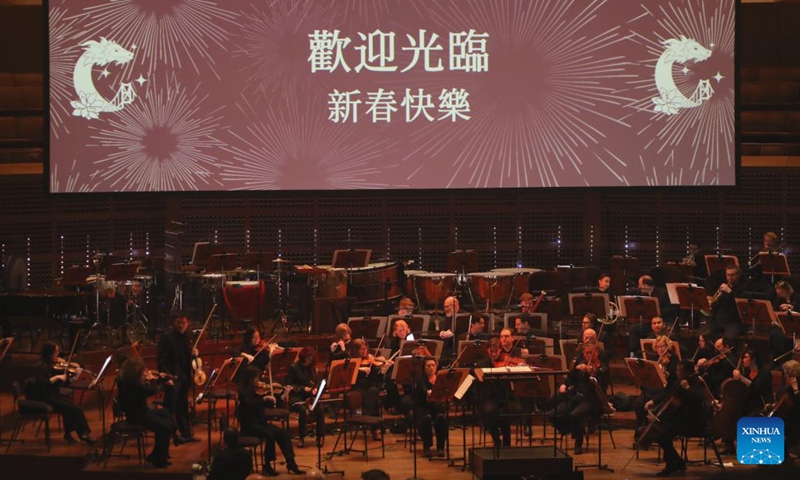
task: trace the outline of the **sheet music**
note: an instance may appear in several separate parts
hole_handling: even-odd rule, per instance
[[[464,380],[458,388],[454,394],[454,398],[461,400],[466,393],[469,389],[474,381],[475,378],[471,375],[467,375]]]
[[[480,368],[484,375],[498,374],[519,373],[532,373],[536,370],[532,367],[527,365],[515,365],[513,366],[498,367],[484,368]]]

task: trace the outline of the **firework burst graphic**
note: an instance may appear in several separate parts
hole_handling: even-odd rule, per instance
[[[320,2],[298,2],[294,0],[275,0],[267,10],[260,6],[253,6],[250,11],[242,12],[241,38],[239,44],[233,51],[234,56],[242,59],[247,64],[239,70],[246,81],[245,91],[249,92],[256,101],[270,102],[297,95],[324,95],[328,89],[324,77],[318,76],[312,79],[308,74],[309,66],[305,59],[308,55],[309,33],[330,21],[330,12],[321,6]]]
[[[59,164],[55,164],[50,174],[50,191],[54,193],[85,193],[94,191],[97,185],[92,183],[87,183],[85,176],[81,179],[81,172],[76,171],[77,160],[73,160],[70,171],[67,175],[67,178],[62,182],[59,175]]]
[[[379,164],[378,159],[394,149],[386,141],[353,132],[343,134],[341,129],[321,118],[310,106],[300,107],[295,100],[288,100],[284,108],[271,108],[267,113],[257,112],[246,101],[238,102],[237,107],[249,125],[243,133],[227,132],[233,137],[224,148],[231,156],[229,164],[220,175],[228,187],[235,190],[255,190],[366,189],[387,188],[387,184],[371,180],[396,166]]]
[[[104,157],[94,162],[98,169],[90,175],[95,182],[105,184],[104,190],[166,191],[214,189],[221,185],[216,175],[224,166],[217,157],[218,150],[223,144],[213,135],[224,127],[221,120],[220,109],[210,110],[202,105],[208,97],[198,94],[197,87],[190,90],[180,84],[172,75],[164,83],[167,87],[159,88],[157,80],[153,80],[153,84],[144,97],[121,111],[104,125],[91,128],[97,132],[89,137],[94,143],[90,147],[103,149]]]
[[[597,28],[592,25],[598,10],[606,4],[606,0],[595,0],[579,4],[520,2],[487,2],[468,0],[459,3],[460,8],[432,8],[427,17],[439,24],[441,31],[461,32],[467,24],[479,32],[492,32],[488,41],[489,67],[487,72],[457,78],[457,85],[468,91],[474,115],[467,126],[455,129],[443,122],[437,122],[417,133],[410,143],[414,145],[403,160],[413,164],[416,158],[438,161],[436,157],[452,158],[451,176],[447,183],[449,187],[500,187],[573,186],[564,183],[576,178],[588,185],[598,182],[625,185],[625,164],[619,155],[607,149],[596,151],[608,128],[628,129],[626,122],[607,113],[611,109],[620,108],[632,100],[621,95],[626,77],[624,59],[612,50],[625,39],[619,27]],[[429,76],[413,85],[433,89],[446,85]],[[425,165],[413,165],[409,179],[425,175]],[[587,175],[592,166],[603,165],[605,176]]]
[[[148,75],[156,71],[157,64],[164,65],[173,71],[191,67],[197,75],[206,68],[219,79],[214,56],[215,48],[225,51],[229,40],[229,31],[236,24],[237,14],[218,5],[224,2],[205,0],[117,0],[87,7],[83,10],[91,19],[86,25],[87,33],[92,37],[113,33],[115,41],[121,45],[146,52],[146,55],[137,55],[136,62],[145,68]],[[199,64],[198,60],[205,62],[205,66]]]
[[[631,71],[639,78],[629,82],[636,99],[627,106],[635,111],[634,115],[647,116],[644,126],[637,133],[645,142],[639,155],[641,168],[648,185],[713,185],[733,183],[735,154],[734,135],[735,121],[733,57],[734,53],[734,1],[708,3],[697,0],[686,0],[652,8],[645,4],[628,23],[631,33],[629,39],[642,47],[642,59],[631,66]],[[676,114],[653,113],[654,99],[660,95],[652,73],[665,50],[665,41],[682,37],[693,39],[711,52],[710,57],[702,62],[673,63],[671,71],[672,77],[681,95],[690,99],[705,83],[714,91],[710,98],[693,108],[680,109]]]
[[[82,32],[78,26],[84,19],[85,15],[70,15],[64,1],[60,2],[51,2],[49,12],[49,73],[50,95],[50,112],[51,132],[57,139],[62,132],[69,134],[69,129],[64,121],[72,116],[72,109],[69,102],[74,99],[75,93],[73,87],[72,75],[75,64],[82,53],[82,49],[79,45]]]

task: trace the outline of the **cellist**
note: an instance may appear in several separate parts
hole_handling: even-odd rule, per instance
[[[785,412],[780,416],[784,419],[785,429],[785,445],[787,454],[791,452],[797,455],[797,447],[800,440],[800,388],[798,385],[798,379],[800,376],[800,363],[794,360],[788,360],[782,366],[782,370],[785,386],[780,388],[776,397],[777,401],[786,405]]]
[[[565,396],[556,408],[555,416],[552,420],[556,428],[563,434],[571,432],[575,442],[574,453],[578,455],[583,453],[583,442],[586,423],[589,418],[598,418],[601,414],[601,400],[596,397],[595,388],[592,382],[596,381],[600,384],[600,388],[604,390],[607,383],[609,368],[608,358],[606,354],[596,343],[596,332],[592,329],[585,329],[583,335],[583,343],[579,346],[579,350],[565,383],[559,387],[559,394]]]
[[[678,436],[704,436],[708,419],[708,409],[705,404],[706,397],[703,386],[699,379],[692,377],[694,370],[694,364],[689,360],[680,362],[676,370],[676,381],[659,395],[647,402],[646,407],[648,411],[661,402],[676,402],[677,407],[672,417],[659,419],[662,431],[656,440],[664,452],[665,468],[655,476],[663,477],[686,470],[686,464],[681,458],[674,446],[674,439]]]

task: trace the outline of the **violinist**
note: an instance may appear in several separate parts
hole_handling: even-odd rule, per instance
[[[335,340],[330,347],[330,361],[343,359],[348,357],[351,347],[350,343],[351,341],[352,332],[349,326],[345,323],[340,323],[335,328]]]
[[[361,393],[363,401],[362,408],[364,415],[373,416],[379,416],[379,394],[383,381],[383,375],[380,368],[374,364],[374,356],[369,353],[369,349],[365,340],[361,339],[357,339],[353,341],[351,357],[360,359],[362,360],[356,382],[352,390]],[[376,428],[372,433],[373,440],[380,441],[381,438]]]
[[[697,372],[704,376],[710,390],[715,396],[719,395],[721,385],[724,380],[732,377],[734,367],[736,367],[737,359],[734,355],[733,343],[730,339],[724,338],[719,338],[714,342],[715,354],[711,359],[707,360],[701,358],[697,362]]]
[[[68,443],[76,443],[71,432],[76,432],[79,438],[87,444],[94,444],[95,440],[90,435],[90,430],[83,410],[69,401],[62,398],[59,392],[61,387],[68,387],[70,379],[69,373],[64,368],[58,369],[56,365],[66,363],[58,356],[61,350],[58,344],[48,341],[42,345],[40,365],[36,368],[35,379],[33,383],[26,382],[26,397],[30,400],[40,401],[46,403],[52,407],[53,411],[62,415],[64,428],[64,440]]]
[[[274,398],[267,396],[262,396],[257,391],[259,378],[261,373],[257,367],[250,366],[245,369],[238,382],[238,392],[239,402],[237,416],[244,435],[259,438],[265,441],[263,464],[264,468],[263,473],[268,476],[277,476],[278,472],[272,467],[271,462],[277,459],[275,445],[277,443],[284,455],[289,473],[301,474],[295,459],[290,432],[269,422],[265,413],[265,408],[274,408]]]
[[[175,377],[173,385],[165,385],[164,392],[164,408],[172,414],[176,421],[180,435],[173,439],[176,446],[184,443],[199,441],[193,434],[189,416],[189,404],[188,395],[193,376],[191,363],[193,358],[198,355],[197,350],[193,351],[187,331],[190,323],[185,313],[177,312],[173,317],[173,328],[162,335],[157,348],[157,365],[160,372],[167,373]]]
[[[598,333],[599,329],[599,323],[597,317],[594,313],[589,312],[584,315],[582,319],[581,328],[581,337],[586,329],[591,329]],[[598,335],[598,340],[605,346],[610,345],[610,336],[608,331],[604,330]]]
[[[173,417],[167,409],[155,409],[148,406],[147,398],[156,394],[160,389],[155,380],[160,379],[146,369],[143,359],[139,357],[131,357],[122,364],[117,383],[119,404],[129,423],[142,426],[153,432],[155,439],[152,451],[146,460],[158,468],[165,468],[172,463],[168,461],[169,455],[169,440],[177,432],[177,426]],[[163,379],[163,374],[159,377]]]
[[[563,397],[555,411],[555,415],[552,419],[554,426],[563,434],[571,432],[575,442],[575,454],[579,455],[583,453],[583,442],[586,423],[589,418],[599,418],[602,411],[600,401],[597,397],[595,388],[592,382],[597,381],[604,392],[607,383],[609,369],[608,358],[605,352],[596,345],[596,332],[591,329],[586,329],[583,335],[583,343],[579,346],[579,350],[564,384],[559,387],[559,393]]]
[[[746,416],[756,416],[762,411],[765,404],[773,402],[772,380],[771,373],[763,365],[758,351],[753,348],[744,352],[742,356],[741,369],[734,369],[732,373],[734,379],[740,381],[748,386],[748,393],[745,402],[743,411]]]
[[[647,359],[657,362],[659,369],[663,372],[667,382],[667,389],[674,383],[677,377],[675,373],[678,362],[677,357],[671,352],[671,340],[667,337],[661,334],[656,340],[654,344],[654,352],[648,352]],[[642,427],[647,423],[647,410],[646,406],[649,401],[663,394],[665,388],[649,388],[641,387],[639,395],[635,403],[636,423],[637,428]]]
[[[494,353],[492,359],[495,366],[499,366],[518,365],[525,362],[522,358],[522,350],[517,344],[513,335],[513,332],[508,328],[501,329],[500,338],[499,347]]]
[[[709,323],[709,327],[712,334],[717,335],[721,335],[735,342],[739,337],[743,329],[743,327],[735,301],[735,298],[740,297],[745,289],[743,282],[741,282],[741,270],[738,266],[730,265],[725,269],[726,282],[721,284],[712,299],[711,319]]]
[[[424,372],[416,379],[416,386],[413,412],[418,431],[423,443],[423,455],[427,458],[432,457],[431,449],[433,444],[433,430],[436,435],[436,455],[443,458],[445,454],[444,448],[448,438],[448,430],[444,407],[440,404],[431,402],[430,398],[437,376],[437,362],[435,358],[427,357],[424,362]]]
[[[708,342],[707,338],[707,334],[702,333],[698,335],[698,345],[693,355],[691,360],[695,362],[699,362],[701,360],[706,361],[714,356],[714,350],[710,343]]]
[[[316,381],[316,353],[312,347],[306,346],[300,352],[296,361],[289,366],[286,379],[286,384],[292,387],[289,393],[289,402],[290,410],[298,413],[298,448],[302,448],[305,446],[304,439],[307,433],[307,426],[308,408],[307,401],[313,398],[317,394]]]
[[[519,403],[513,396],[509,382],[489,382],[481,385],[479,405],[484,422],[484,428],[491,434],[495,447],[511,445],[511,432],[509,416],[502,414],[512,411],[520,411]],[[509,329],[504,329],[501,336],[505,333],[508,336],[500,339],[492,338],[489,344],[489,359],[482,360],[487,363],[479,363],[477,367],[506,366],[507,354],[503,354],[503,338],[513,341]]]
[[[705,404],[704,388],[701,382],[693,376],[694,366],[691,361],[681,361],[676,370],[676,381],[659,395],[649,400],[645,406],[648,411],[652,411],[654,407],[662,402],[674,402],[677,407],[672,417],[659,419],[663,430],[656,440],[664,452],[665,468],[655,476],[663,477],[686,470],[686,464],[681,458],[674,446],[674,439],[678,436],[705,436],[708,416],[708,409]]]
[[[796,320],[800,320],[800,297],[796,295],[792,285],[782,279],[775,284],[775,297],[772,302],[774,311],[780,313],[793,312],[797,312]],[[791,338],[787,337],[782,328],[777,325],[773,325],[770,330],[769,337],[770,350],[773,358],[779,358],[783,360],[787,357],[782,354],[793,348]]]
[[[251,365],[257,367],[263,372],[266,368],[269,362],[271,353],[277,347],[273,344],[268,345],[262,339],[260,332],[253,327],[249,327],[243,335],[243,341],[238,350],[239,356],[242,357],[244,363],[239,370],[240,373],[244,367]]]

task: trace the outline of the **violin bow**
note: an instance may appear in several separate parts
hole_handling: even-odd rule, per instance
[[[215,303],[210,311],[206,320],[200,332],[195,340],[192,350],[193,351],[197,348],[202,337],[207,328],[210,321],[218,305]]]
[[[67,360],[67,368],[65,369],[65,373],[68,373],[69,367],[70,364],[74,354],[79,336],[77,333],[76,335],[71,348],[70,353]]]

